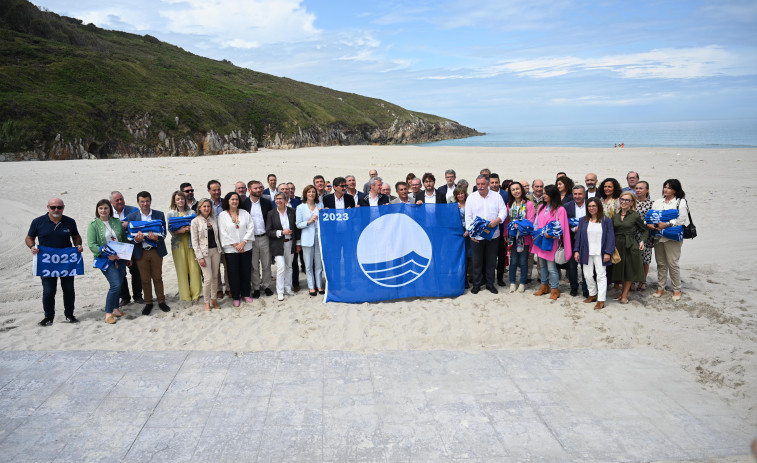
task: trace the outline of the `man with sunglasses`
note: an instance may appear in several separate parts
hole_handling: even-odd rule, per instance
[[[355,207],[355,199],[351,194],[347,194],[347,180],[343,177],[337,177],[333,180],[332,184],[334,188],[334,193],[330,194],[326,194],[323,198],[323,205],[324,209],[346,209]]]
[[[70,217],[63,215],[64,203],[60,198],[51,198],[47,205],[48,213],[33,220],[25,240],[26,244],[31,250],[32,254],[36,255],[39,251],[35,242],[36,237],[39,241],[39,245],[55,248],[66,248],[75,246],[80,254],[82,250],[82,239],[78,231],[75,221]],[[42,300],[45,317],[38,324],[43,327],[52,325],[55,314],[55,299],[58,277],[41,277],[43,292]],[[74,276],[60,277],[66,321],[70,323],[79,323],[74,314],[75,295],[74,282]]]
[[[196,212],[198,203],[194,196],[194,189],[190,183],[186,182],[180,185],[180,189],[185,195],[187,204],[192,210]]]

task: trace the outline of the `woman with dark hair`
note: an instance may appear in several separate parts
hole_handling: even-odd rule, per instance
[[[552,221],[558,221],[562,230],[562,241],[566,257],[571,255],[570,227],[566,212],[561,202],[559,191],[555,185],[549,185],[544,188],[543,200],[537,211],[534,223],[534,230],[542,228]],[[554,300],[560,297],[559,286],[559,277],[557,267],[554,261],[560,239],[544,234],[545,239],[553,239],[552,250],[546,251],[535,245],[531,247],[533,252],[538,257],[541,270],[541,286],[533,295],[540,296],[550,291],[550,299]]]
[[[171,251],[177,276],[180,300],[193,302],[199,300],[202,290],[202,278],[200,269],[190,242],[190,226],[188,225],[173,231],[169,229],[171,236]],[[187,201],[185,193],[177,190],[172,194],[167,217],[180,217],[194,214]]]
[[[271,255],[274,259],[277,268],[276,281],[277,296],[279,301],[283,301],[285,294],[292,297],[295,293],[292,289],[292,263],[293,257],[296,253],[296,243],[299,235],[296,223],[296,216],[294,210],[287,206],[287,200],[284,194],[278,192],[274,198],[276,207],[268,213],[268,219],[266,223],[266,231],[268,235]]]
[[[453,189],[453,197],[458,206],[461,221],[463,230],[463,234],[465,246],[465,283],[464,285],[465,289],[469,288],[469,278],[471,254],[470,239],[469,233],[465,226],[465,207],[468,195],[466,188],[458,184],[459,185]]]
[[[101,247],[113,242],[127,242],[124,230],[119,219],[113,215],[113,209],[109,200],[103,199],[96,204],[95,219],[88,225],[87,236],[88,247],[95,257],[101,257]],[[119,310],[119,303],[121,287],[125,277],[126,268],[131,265],[131,261],[119,259],[117,255],[109,255],[107,269],[101,270],[109,284],[109,290],[106,297],[105,308],[105,322],[109,324],[115,324],[115,317],[121,317],[125,314]]]
[[[506,238],[510,256],[509,277],[510,285],[509,292],[512,293],[516,291],[516,274],[520,268],[520,283],[517,290],[522,293],[525,291],[525,286],[528,275],[528,262],[530,255],[530,249],[533,243],[533,237],[528,233],[522,233],[518,230],[516,236],[512,236],[508,233]],[[517,182],[511,182],[508,188],[508,214],[504,228],[507,231],[509,222],[513,222],[519,220],[528,220],[533,222],[535,218],[535,211],[533,203],[526,198],[522,185]],[[517,231],[517,225],[515,227]]]
[[[630,191],[623,191],[619,197],[620,211],[614,215],[612,219],[615,236],[616,248],[621,258],[620,262],[611,267],[611,281],[622,281],[622,294],[616,298],[622,304],[627,304],[630,288],[633,282],[644,281],[643,262],[641,252],[645,247],[644,243],[649,233],[644,222],[636,211],[636,195]],[[641,236],[637,239],[635,234],[638,230]]]
[[[564,175],[556,179],[556,185],[560,194],[560,198],[563,205],[567,204],[573,200],[572,191],[574,184],[573,180],[568,177]]]
[[[300,232],[300,238],[297,243],[301,246],[304,260],[309,291],[310,296],[316,296],[324,293],[322,281],[322,272],[323,274],[319,234],[319,213],[323,206],[320,202],[316,188],[312,185],[307,185],[304,189],[302,195],[304,202],[297,206],[296,211],[296,225]]]
[[[193,249],[204,278],[202,288],[205,307],[205,311],[211,311],[211,302],[214,309],[221,309],[216,297],[216,293],[218,286],[218,279],[222,250],[220,240],[218,222],[213,212],[212,201],[207,198],[202,198],[197,205],[197,217],[191,221],[191,240]]]
[[[234,307],[239,307],[241,298],[244,298],[245,302],[249,303],[253,302],[250,289],[251,285],[252,245],[254,238],[254,225],[248,212],[244,209],[240,209],[240,195],[235,192],[230,192],[224,197],[222,205],[223,210],[218,217],[218,227],[220,231],[220,242],[224,252],[228,274],[228,279]]]
[[[615,234],[612,220],[604,216],[602,202],[598,197],[592,197],[586,203],[587,213],[584,220],[579,220],[578,228],[575,235],[576,239],[574,254],[575,261],[583,266],[583,271],[589,292],[589,297],[584,300],[585,303],[596,302],[594,309],[599,310],[603,309],[605,305],[607,289],[606,267],[611,265],[611,258],[615,248]],[[596,271],[596,281],[592,278]]]
[[[682,245],[682,241],[673,240],[660,236],[654,246],[658,277],[658,288],[653,297],[661,297],[665,292],[668,272],[672,281],[673,291],[672,301],[677,301],[682,298],[679,263]],[[664,223],[648,224],[647,228],[660,230],[673,226],[685,226],[689,225],[688,210],[688,204],[685,198],[685,194],[678,179],[669,179],[664,182],[662,193],[663,197],[653,203],[652,209],[661,210],[678,209],[678,218]]]
[[[649,196],[649,184],[645,181],[639,181],[635,187],[635,192],[637,199],[636,210],[644,221],[647,212],[652,208],[653,202]],[[646,289],[646,279],[650,267],[654,244],[654,237],[650,235],[645,242],[645,247],[642,253],[645,280],[638,284],[637,291],[642,291]],[[641,239],[641,234],[637,232],[637,239]]]
[[[618,181],[614,178],[607,178],[601,182],[597,189],[597,194],[603,201],[603,207],[605,216],[610,218],[621,209],[618,200],[622,191],[622,189]]]

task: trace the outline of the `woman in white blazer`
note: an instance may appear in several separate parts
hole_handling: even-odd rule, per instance
[[[229,284],[234,307],[239,307],[241,297],[248,303],[252,303],[251,291],[252,243],[254,239],[254,226],[249,213],[245,210],[239,208],[240,196],[235,192],[230,192],[224,198],[222,205],[223,209],[218,218],[218,224],[220,231],[220,241],[225,255]]]
[[[301,246],[305,263],[306,273],[310,296],[315,296],[324,293],[322,279],[322,272],[323,274],[319,234],[319,213],[323,206],[319,199],[317,191],[313,185],[309,185],[304,188],[302,196],[305,201],[296,208],[296,225],[301,231],[300,240],[297,244]]]

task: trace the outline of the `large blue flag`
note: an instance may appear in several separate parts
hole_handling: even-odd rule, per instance
[[[321,247],[327,282],[326,301],[358,303],[413,297],[449,297],[461,295],[464,291],[464,247],[463,230],[456,204],[424,205],[393,204],[380,206],[353,208],[344,210],[326,209],[321,211],[319,220]]]

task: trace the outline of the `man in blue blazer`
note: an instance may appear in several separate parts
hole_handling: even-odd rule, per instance
[[[586,217],[585,187],[581,185],[575,185],[572,191],[573,199],[564,205],[566,212],[569,219],[578,218],[580,219]],[[568,276],[571,288],[570,295],[574,297],[578,295],[578,264],[575,259],[569,258],[567,264]],[[589,297],[589,292],[583,275],[581,284],[584,297]],[[571,243],[575,243],[575,234],[577,227],[571,227],[570,232],[570,237]],[[594,278],[591,274],[589,278]]]
[[[154,287],[160,309],[165,312],[170,312],[170,307],[166,304],[162,276],[162,265],[163,257],[167,255],[164,236],[157,235],[152,231],[146,235],[139,231],[131,241],[134,245],[132,260],[137,264],[141,276],[145,303],[142,314],[149,315],[153,308],[152,284]],[[159,220],[163,223],[163,229],[167,230],[165,216],[162,212],[151,209],[151,194],[146,191],[142,191],[137,194],[139,209],[130,213],[127,217],[128,222]],[[145,241],[147,239],[157,242],[157,246],[153,246]]]
[[[118,191],[113,191],[110,195],[110,201],[114,211],[114,215],[120,219],[125,230],[128,224],[126,217],[133,212],[140,210],[134,206],[125,205],[125,201],[123,195]],[[134,303],[145,304],[142,295],[142,287],[141,278],[137,265],[128,266],[131,277]],[[130,303],[132,298],[125,274],[124,279],[121,289],[121,296],[120,306],[124,306]]]

